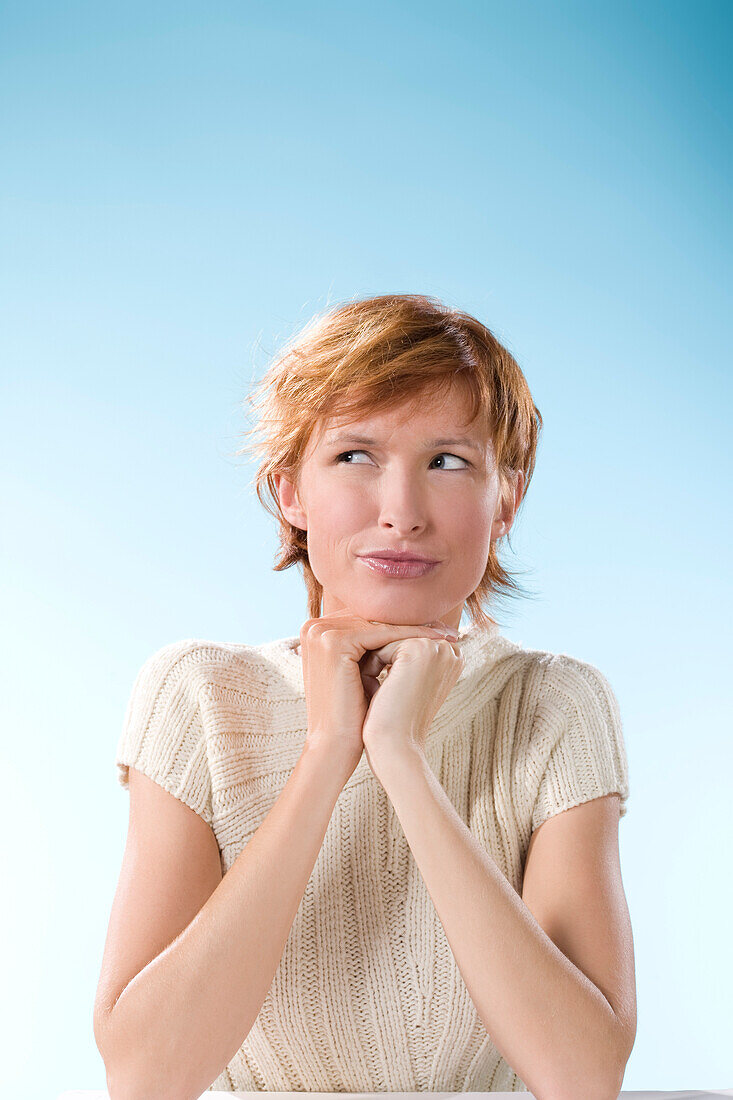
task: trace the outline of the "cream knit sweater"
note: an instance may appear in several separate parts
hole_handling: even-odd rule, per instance
[[[210,1087],[218,1090],[337,1092],[455,1091],[528,1091],[497,1050],[477,1014],[394,809],[364,755],[340,794],[273,980],[257,1018],[239,1050]],[[531,832],[550,816],[607,793],[619,792],[624,816],[628,794],[628,768],[618,704],[608,681],[593,665],[568,655],[525,649],[502,636],[495,626],[486,631],[471,627],[461,632],[465,667],[426,735],[425,756],[457,811],[519,894]],[[298,637],[254,645],[188,639],[163,646],[146,660],[134,682],[116,755],[119,783],[128,788],[128,766],[132,764],[198,813],[214,829],[225,875],[277,799],[303,748],[308,723]]]

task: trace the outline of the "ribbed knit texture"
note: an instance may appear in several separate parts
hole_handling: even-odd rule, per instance
[[[363,756],[339,797],[270,988],[249,1035],[210,1089],[261,1091],[356,1092],[431,1091],[529,1091],[496,1049],[479,1018],[391,802]],[[572,656],[527,649],[503,637],[495,626],[487,631],[471,627],[460,633],[465,667],[426,735],[426,760],[459,814],[521,897],[523,871],[532,831],[553,814],[614,791],[621,795],[621,815],[626,814],[628,768],[618,703],[607,680],[597,668]],[[214,829],[225,875],[278,798],[301,753],[308,723],[298,637],[254,645],[188,639],[164,646],[146,660],[134,682],[116,755],[119,782],[127,789],[129,764],[135,766],[199,814]]]

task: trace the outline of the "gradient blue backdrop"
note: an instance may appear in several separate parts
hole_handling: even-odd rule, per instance
[[[2,631],[3,931],[9,980],[3,1000],[3,1096],[52,1097],[65,1088],[105,1088],[104,1068],[92,1035],[92,1009],[107,923],[126,836],[128,797],[117,784],[114,753],[133,677],[152,650],[185,636],[254,643],[296,634],[307,613],[300,573],[272,573],[277,531],[250,489],[254,467],[237,458],[245,392],[278,346],[317,311],[346,298],[386,292],[427,292],[480,317],[516,354],[545,420],[537,468],[505,559],[535,596],[506,606],[499,621],[513,640],[590,660],[607,674],[620,702],[630,767],[630,810],[620,826],[622,868],[635,936],[639,1022],[625,1089],[733,1088],[731,981],[731,546],[730,328],[723,316],[730,289],[730,3],[315,3],[135,3],[10,3],[0,10],[2,325]]]

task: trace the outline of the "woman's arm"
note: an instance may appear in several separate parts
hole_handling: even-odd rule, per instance
[[[307,744],[272,809],[206,902],[178,937],[129,981],[111,1008],[95,1020],[95,1034],[105,1064],[111,1100],[196,1099],[213,1083],[245,1040],[269,990],[347,773],[334,766],[334,758]]]
[[[420,750],[405,748],[372,758],[374,770],[392,802],[446,934],[451,949],[481,1019],[498,1050],[538,1100],[616,1100],[628,1056],[626,1030],[603,992],[554,944],[498,867],[463,822]]]

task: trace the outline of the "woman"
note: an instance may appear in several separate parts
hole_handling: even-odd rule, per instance
[[[311,615],[296,637],[254,645],[187,640],[165,646],[146,661],[134,685],[116,758],[121,783],[130,790],[130,829],[105,949],[95,1011],[95,1035],[107,1069],[110,1095],[198,1097],[205,1089],[276,1091],[527,1091],[540,1098],[616,1097],[635,1038],[636,1012],[632,932],[619,867],[618,820],[626,811],[628,772],[618,704],[603,673],[578,658],[523,648],[503,637],[482,605],[516,585],[497,558],[531,479],[542,421],[517,362],[480,321],[420,295],[387,295],[338,306],[287,345],[260,383],[263,461],[257,475],[257,497],[279,518],[283,550],[275,569],[302,563]],[[388,564],[378,558],[398,552],[433,564]],[[464,607],[472,623],[459,629]]]

